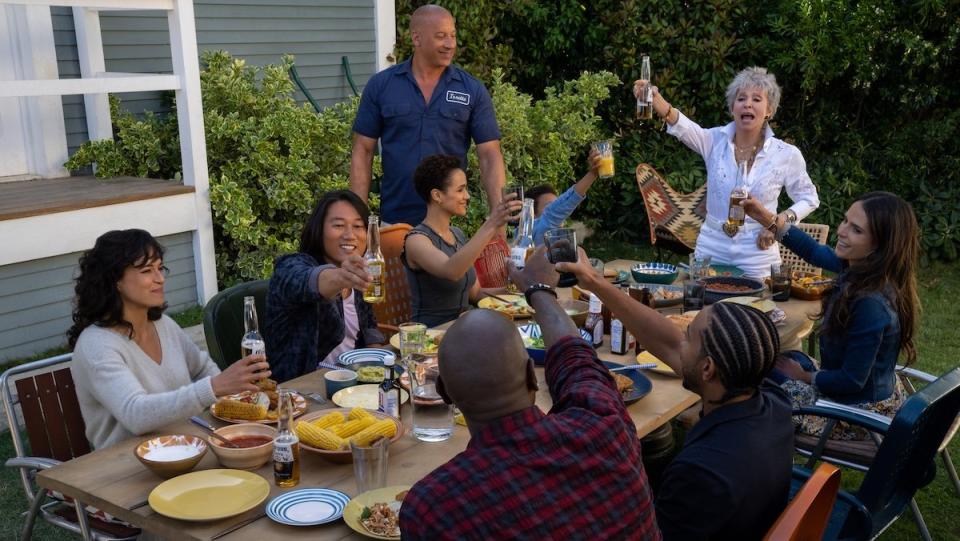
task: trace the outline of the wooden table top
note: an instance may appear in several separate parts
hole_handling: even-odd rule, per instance
[[[366,539],[350,529],[342,520],[329,524],[311,527],[295,527],[278,524],[263,515],[267,501],[285,491],[274,485],[272,478],[272,462],[255,471],[271,483],[270,497],[262,504],[243,514],[220,520],[204,522],[189,522],[168,518],[156,513],[145,503],[149,494],[162,480],[144,467],[134,455],[135,446],[150,436],[144,435],[92,453],[37,474],[41,486],[79,499],[162,537],[193,540],[260,541],[277,538],[292,539]],[[411,408],[406,404],[401,415],[407,433],[390,447],[388,485],[411,485],[464,449],[469,441],[469,433],[465,427],[457,425],[450,440],[439,443],[422,443],[411,436]],[[628,408],[641,438],[698,402],[698,397],[682,388],[679,378],[645,372],[654,384],[651,393]],[[357,494],[352,464],[333,464],[310,452],[302,451],[300,488],[323,487],[340,490],[352,496]],[[777,304],[788,313],[788,322],[780,328],[783,342],[800,339],[812,324],[806,316],[819,310],[819,302],[793,301]],[[284,386],[306,393],[324,392],[323,369],[287,382]],[[154,434],[191,434],[203,436],[202,430],[184,420],[165,427]],[[544,370],[538,366],[537,375],[541,390],[537,393],[536,404],[547,412],[552,404],[544,378]],[[601,359],[626,364],[636,364],[634,355],[615,355],[609,352],[609,339],[597,352]],[[220,467],[213,451],[209,451],[194,471]],[[615,268],[629,268],[633,261],[619,260],[607,264]],[[310,401],[308,405],[310,411],[333,407],[330,403],[320,405]],[[224,425],[206,412],[203,416],[215,426]]]

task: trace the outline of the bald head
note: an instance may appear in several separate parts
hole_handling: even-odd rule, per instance
[[[420,30],[426,24],[436,18],[445,19],[453,19],[453,15],[446,9],[440,6],[432,4],[427,4],[416,9],[411,16],[410,21],[410,28],[411,32]]]
[[[530,406],[533,402],[531,390],[535,388],[535,379],[531,382],[532,371],[523,342],[513,323],[494,311],[481,309],[467,312],[452,325],[445,335],[438,352],[440,373],[447,395],[463,412],[467,419],[483,422],[510,414]]]

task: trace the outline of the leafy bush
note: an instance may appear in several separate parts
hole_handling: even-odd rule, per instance
[[[204,53],[201,80],[218,274],[221,285],[270,276],[275,256],[296,250],[301,228],[321,193],[348,187],[352,123],[359,100],[340,103],[317,114],[308,105],[298,105],[293,98],[293,85],[286,72],[293,58],[285,58],[282,64],[263,67],[251,67],[222,51]],[[161,118],[148,114],[142,120],[119,110],[119,100],[113,100],[115,140],[85,143],[65,166],[73,170],[96,163],[98,177],[134,175],[149,177],[179,178],[181,170],[176,114]],[[376,208],[376,197],[370,203]]]

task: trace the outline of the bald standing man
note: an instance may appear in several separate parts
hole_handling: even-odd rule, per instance
[[[439,350],[439,391],[444,400],[456,404],[464,414],[471,438],[466,450],[419,481],[407,495],[401,508],[400,524],[403,540],[518,539],[660,539],[636,431],[610,374],[557,301],[554,289],[559,276],[540,249],[530,257],[524,270],[511,269],[511,279],[526,295],[541,328],[547,348],[545,375],[554,406],[546,415],[534,404],[538,384],[534,366],[513,323],[489,309],[466,312],[447,332]]]
[[[409,24],[414,52],[412,58],[378,73],[371,78],[364,89],[354,126],[354,140],[351,158],[350,189],[364,200],[368,198],[372,175],[372,162],[378,138],[381,144],[383,172],[381,187],[381,215],[384,222],[417,225],[425,218],[426,206],[412,187],[413,170],[426,157],[439,154],[453,155],[460,159],[462,169],[467,170],[467,154],[471,141],[475,142],[481,171],[481,179],[491,211],[501,198],[501,188],[504,184],[505,168],[499,142],[500,134],[489,93],[481,82],[452,63],[457,47],[455,20],[449,11],[437,5],[424,5],[413,13]]]

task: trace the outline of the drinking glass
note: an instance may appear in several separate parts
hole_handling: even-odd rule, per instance
[[[689,259],[689,279],[700,280],[707,277],[712,258],[711,256],[698,256],[695,254],[690,254]]]
[[[699,310],[703,309],[704,303],[705,285],[701,280],[688,279],[683,282],[683,294],[682,313]]]
[[[522,184],[518,183],[512,183],[514,184],[505,185],[502,189],[502,195],[505,201],[507,195],[512,194],[516,194],[516,198],[514,200],[523,202],[524,196],[524,188]]]
[[[784,263],[779,265],[775,264],[771,265],[771,291],[773,300],[781,302],[789,300],[792,278],[792,270],[789,264]]]
[[[417,439],[427,442],[438,442],[447,440],[452,436],[454,420],[453,406],[443,402],[437,390],[437,380],[439,376],[439,369],[437,357],[425,357],[422,361],[410,363],[411,401],[413,408],[413,433]]]
[[[548,258],[551,263],[568,262],[577,262],[578,258],[578,253],[576,239],[576,233],[574,229],[566,228],[557,228],[546,231],[544,235],[544,242],[546,246],[548,254]],[[563,272],[560,276],[558,284],[559,287],[571,287],[579,282],[574,274]]]
[[[425,346],[427,327],[423,324],[412,322],[408,322],[399,325],[401,362],[405,362],[410,355],[422,353]]]
[[[598,178],[606,178],[613,177],[615,173],[613,150],[612,141],[608,140],[594,142],[591,147],[600,155],[600,163],[598,169]]]
[[[369,447],[360,447],[351,441],[350,446],[353,458],[353,467],[359,494],[372,490],[385,487],[387,483],[388,449],[390,441],[386,438],[382,438]]]

